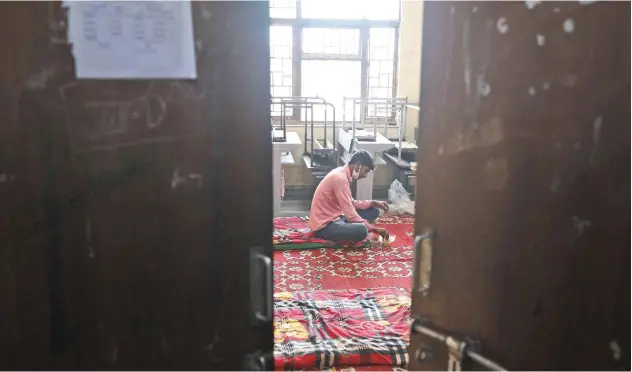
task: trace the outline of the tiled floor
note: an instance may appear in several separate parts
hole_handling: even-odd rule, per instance
[[[280,213],[278,217],[306,216],[308,216],[311,203],[311,200],[284,200],[281,205]]]

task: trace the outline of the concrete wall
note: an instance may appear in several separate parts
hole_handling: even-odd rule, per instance
[[[398,85],[398,97],[408,97],[409,101],[414,102],[419,102],[420,86],[421,60],[422,30],[423,4],[422,0],[403,0],[402,7],[399,41]],[[410,142],[416,142],[416,138],[414,138],[414,131],[418,124],[419,111],[413,110],[408,110],[406,121],[406,139]]]
[[[421,57],[422,20],[423,4],[421,0],[403,0],[399,38],[398,89],[398,97],[407,97],[414,102],[419,102],[419,92]],[[296,163],[292,165],[283,165],[286,187],[312,185],[313,181],[311,173],[304,165],[302,160],[303,146],[291,152]],[[383,166],[377,168],[375,172],[374,186],[381,186],[390,185],[394,178],[394,172],[392,168]],[[410,109],[407,118],[406,140],[415,142],[414,131],[418,121],[418,111]],[[288,127],[288,131],[296,131],[303,142],[304,128],[300,126]],[[315,128],[316,138],[322,138],[322,128]],[[397,137],[397,129],[390,129],[389,138]]]

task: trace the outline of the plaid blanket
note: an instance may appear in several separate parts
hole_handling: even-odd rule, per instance
[[[343,366],[377,366],[406,367],[409,361],[407,349],[409,341],[410,311],[410,294],[399,288],[378,288],[371,290],[324,290],[305,292],[280,292],[275,294],[274,327],[274,357],[276,370],[324,369]]]

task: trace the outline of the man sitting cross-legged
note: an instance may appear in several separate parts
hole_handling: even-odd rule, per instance
[[[309,225],[314,232],[316,237],[326,240],[338,242],[345,241],[359,242],[367,238],[369,232],[374,232],[387,239],[389,234],[386,229],[374,227],[372,223],[378,218],[381,210],[388,211],[388,203],[381,201],[357,201],[352,198],[350,185],[352,180],[358,180],[366,177],[368,173],[374,169],[373,157],[363,149],[353,154],[347,165],[332,170],[321,182],[315,191],[311,206]]]

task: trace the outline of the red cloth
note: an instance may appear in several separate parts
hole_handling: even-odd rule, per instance
[[[331,289],[353,289],[387,287],[411,288],[413,247],[414,216],[381,216],[375,226],[387,228],[391,235],[396,235],[396,239],[388,248],[357,248],[337,249],[325,248],[310,250],[297,250],[275,251],[274,256],[275,291],[297,291]]]
[[[350,366],[377,366],[406,367],[408,363],[408,351],[410,318],[410,295],[408,291],[390,288],[380,288],[372,290],[356,290],[316,291],[291,293],[281,292],[275,294],[274,325],[275,346],[274,350],[275,370],[323,369],[341,365]]]

